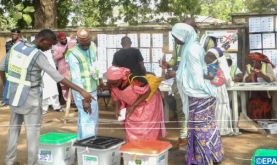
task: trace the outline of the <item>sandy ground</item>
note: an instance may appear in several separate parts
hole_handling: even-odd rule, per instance
[[[250,164],[252,154],[256,149],[261,148],[266,148],[277,149],[277,136],[243,132],[240,136],[224,137],[222,138],[223,142],[225,155],[224,160],[221,164],[224,165],[246,165]],[[63,119],[64,113],[62,112],[55,112],[51,111],[45,115],[44,114],[43,125],[41,131],[42,134],[50,132],[59,132],[74,133],[77,129],[76,125],[77,113],[73,110],[71,114],[76,116],[64,123]],[[124,138],[124,134],[121,125],[116,123],[113,113],[111,110],[111,105],[107,110],[100,102],[100,116],[99,135]],[[7,109],[0,108],[0,144],[2,144],[0,148],[0,165],[4,164],[4,158],[6,146],[9,120],[9,110]],[[27,160],[26,149],[26,140],[25,138],[26,134],[24,126],[22,129],[18,146],[17,159],[20,165],[25,165]],[[174,148],[169,151],[169,165],[185,165],[185,160],[184,156],[185,154],[185,149],[178,150]],[[169,141],[174,145],[176,144],[178,137],[178,130],[171,128],[176,128],[176,123],[166,124],[167,129],[167,135],[165,139]],[[115,124],[109,124],[114,122]]]

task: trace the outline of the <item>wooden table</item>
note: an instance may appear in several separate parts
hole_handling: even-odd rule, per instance
[[[241,103],[242,113],[247,114],[246,109],[246,91],[277,91],[277,83],[275,82],[273,83],[236,83],[232,86],[227,88],[228,91],[231,91],[232,95],[232,100],[233,122],[234,130],[236,134],[239,134],[238,121],[239,116],[238,103],[238,92],[240,92],[241,96]]]

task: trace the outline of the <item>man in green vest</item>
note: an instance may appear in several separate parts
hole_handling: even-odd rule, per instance
[[[91,37],[88,31],[84,29],[77,30],[77,44],[67,52],[66,56],[66,60],[69,66],[70,70],[71,81],[76,84],[77,84],[91,94],[95,98],[97,98],[97,88],[100,74],[97,66],[97,62],[96,49],[95,44],[91,41]],[[96,126],[98,121],[98,106],[97,99],[91,102],[90,106],[84,108],[82,102],[82,96],[78,93],[72,90],[73,98],[78,110],[78,138],[79,140],[96,135],[97,130]]]
[[[5,71],[9,82],[8,96],[11,113],[10,118],[10,124],[7,147],[7,152],[5,158],[5,165],[12,165],[16,158],[16,149],[22,123],[24,122],[26,130],[28,149],[28,165],[33,165],[38,164],[38,144],[40,133],[40,129],[42,118],[42,92],[41,94],[42,71],[46,72],[49,75],[57,82],[63,83],[64,85],[77,91],[80,93],[86,102],[90,102],[93,97],[87,92],[63,77],[57,70],[50,65],[46,57],[42,51],[49,50],[56,41],[56,37],[55,33],[48,29],[44,29],[37,34],[33,45],[24,41],[17,42],[12,48],[0,65],[0,78],[5,81]]]

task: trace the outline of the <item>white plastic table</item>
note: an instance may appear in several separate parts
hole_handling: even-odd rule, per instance
[[[276,82],[272,83],[267,83],[263,82],[265,83],[236,83],[232,86],[227,88],[228,91],[231,91],[232,95],[232,104],[233,118],[234,130],[236,134],[239,134],[238,123],[239,114],[238,107],[238,92],[242,93],[241,94],[241,103],[242,113],[247,114],[246,111],[246,91],[277,91],[277,84]]]

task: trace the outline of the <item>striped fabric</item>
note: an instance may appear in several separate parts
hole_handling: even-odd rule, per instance
[[[215,122],[215,108],[216,98],[212,97],[205,98],[201,98],[189,97],[189,111],[188,136],[188,140],[187,165],[197,164],[198,165],[212,165],[213,163],[217,163],[221,162],[223,158],[223,154],[221,138]]]
[[[77,84],[82,86],[87,92],[91,92],[95,91],[97,87],[98,79],[95,79],[92,75],[92,67],[94,64],[96,60],[96,55],[95,50],[92,45],[89,50],[86,51],[81,49],[77,44],[76,46],[69,51],[66,56],[67,61],[69,65],[71,74],[71,80],[75,83],[74,77],[72,76],[74,73],[74,72],[78,71],[80,73],[76,73],[77,75],[79,74],[80,76],[80,80],[81,84]],[[73,68],[71,56],[73,56],[78,62],[78,70],[77,68]]]

